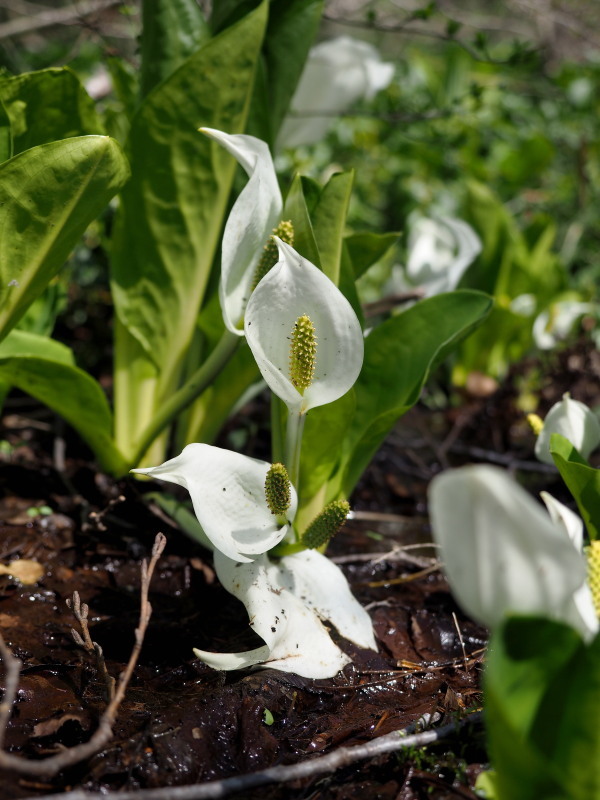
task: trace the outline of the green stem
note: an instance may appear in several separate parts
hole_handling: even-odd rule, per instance
[[[275,393],[271,392],[270,404],[271,428],[271,453],[272,463],[278,463],[284,461],[284,449],[283,434],[284,428],[286,407],[283,402]]]
[[[152,420],[142,432],[138,440],[132,460],[132,464],[136,465],[152,442],[175,417],[192,403],[213,381],[233,354],[243,338],[225,329],[221,338],[203,365],[197,369],[181,388],[176,391],[162,406]]]
[[[289,412],[287,422],[286,441],[285,464],[291,482],[299,496],[299,483],[300,461],[301,448],[303,431],[306,415],[301,413],[293,412]]]

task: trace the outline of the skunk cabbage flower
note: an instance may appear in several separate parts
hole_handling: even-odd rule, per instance
[[[598,626],[591,595],[586,583],[586,562],[579,548],[579,535],[575,535],[573,521],[564,507],[558,514],[556,504],[551,516],[523,489],[498,468],[487,466],[470,466],[444,472],[432,482],[429,496],[434,537],[441,549],[446,573],[453,592],[460,604],[470,616],[492,629],[508,614],[539,614],[570,625],[588,640],[597,632]],[[570,527],[571,537],[565,533]]]
[[[214,668],[222,670],[243,669],[252,666],[273,668],[311,678],[331,678],[351,660],[335,645],[321,620],[329,620],[342,636],[362,647],[376,650],[371,621],[368,614],[352,595],[346,580],[339,568],[325,556],[315,550],[306,550],[286,557],[273,564],[265,554],[250,563],[237,563],[215,550],[215,570],[223,587],[243,602],[247,610],[253,630],[265,641],[265,645],[249,651],[234,653],[215,653],[194,649],[195,655]]]
[[[584,315],[597,312],[598,306],[592,303],[585,303],[572,300],[564,300],[552,304],[549,309],[542,311],[535,319],[532,331],[536,346],[540,349],[552,349],[561,341],[567,338],[577,320]]]
[[[319,142],[326,134],[333,120],[333,116],[345,110],[359,99],[369,100],[378,92],[387,87],[393,78],[394,66],[390,63],[383,63],[377,50],[369,43],[343,36],[318,44],[311,49],[303,72],[290,106],[290,115],[284,121],[278,140],[278,147],[295,147]]]
[[[600,422],[595,414],[584,404],[572,399],[567,392],[561,401],[555,404],[547,414],[535,445],[535,454],[539,461],[552,465],[554,464],[550,451],[551,434],[558,433],[568,440],[586,460],[589,455],[600,443]]]
[[[475,259],[481,251],[481,243],[475,231],[464,221],[447,217],[434,218],[420,218],[411,227],[408,242],[408,257],[406,271],[408,277],[413,284],[420,286],[425,290],[426,297],[455,289],[467,268]]]
[[[336,400],[348,391],[356,380],[362,366],[364,347],[362,331],[356,315],[347,299],[324,273],[296,252],[291,246],[277,239],[280,260],[260,282],[252,294],[245,312],[245,334],[258,366],[269,387],[294,413],[304,414],[310,409]]]
[[[230,135],[214,129],[202,128],[202,132],[219,143],[233,155],[249,176],[249,180],[237,199],[226,222],[222,243],[222,260],[219,295],[224,320],[228,330],[243,337],[242,326],[245,308],[253,286],[255,273],[263,251],[276,225],[280,222],[283,203],[271,155],[265,142],[249,135],[237,134]]]
[[[131,471],[143,474],[185,487],[190,493],[195,513],[206,535],[216,550],[239,562],[249,562],[252,556],[266,552],[282,540],[290,527],[287,523],[281,526],[269,507],[265,494],[265,479],[271,467],[268,463],[224,449],[204,444],[195,443],[186,446],[180,455],[156,467],[135,469]],[[292,521],[296,513],[297,497],[294,488],[290,486],[290,505],[286,515]]]

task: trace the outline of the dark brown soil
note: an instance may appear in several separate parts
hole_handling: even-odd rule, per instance
[[[139,662],[108,746],[94,757],[46,782],[0,773],[0,800],[10,800],[78,787],[104,792],[196,783],[255,771],[276,764],[290,764],[405,727],[425,714],[439,713],[446,720],[480,705],[480,682],[485,633],[457,608],[438,569],[430,570],[432,549],[400,551],[403,545],[430,540],[426,517],[426,486],[432,475],[449,464],[490,460],[520,469],[520,476],[535,488],[558,489],[556,475],[532,459],[533,439],[518,408],[524,382],[536,382],[536,391],[548,407],[566,390],[594,406],[600,399],[600,372],[595,351],[581,344],[550,365],[522,365],[495,394],[486,397],[462,396],[455,410],[433,411],[422,405],[412,411],[386,443],[360,485],[353,502],[358,515],[332,545],[330,555],[340,561],[356,595],[373,617],[380,652],[364,651],[340,641],[354,662],[333,680],[313,681],[268,669],[250,673],[218,673],[193,658],[192,647],[229,651],[256,646],[242,605],[218,586],[207,553],[172,525],[159,509],[145,502],[141,490],[166,488],[128,481],[115,482],[96,472],[69,441],[65,471],[54,469],[56,430],[54,418],[23,400],[5,410],[1,437],[11,445],[0,457],[0,564],[31,558],[43,567],[43,575],[33,586],[0,574],[0,631],[24,667],[6,745],[13,753],[37,760],[89,738],[104,707],[103,686],[94,663],[74,642],[69,630],[76,624],[65,603],[76,589],[90,608],[91,635],[103,648],[111,674],[118,676],[128,659],[139,612],[139,562],[149,554],[156,531],[163,531],[169,540],[151,586],[152,617]],[[476,798],[470,787],[486,760],[482,731],[465,727],[456,736],[422,752],[380,757],[319,777],[232,795],[241,798],[376,798],[396,800],[423,798]],[[52,513],[32,517],[29,509],[48,506]],[[246,415],[262,413],[253,406]],[[267,709],[274,721],[265,723]]]

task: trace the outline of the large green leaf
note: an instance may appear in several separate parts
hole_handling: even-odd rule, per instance
[[[141,73],[140,88],[143,97],[159,83],[166,79],[209,38],[210,34],[207,24],[196,0],[142,0]]]
[[[270,132],[269,143],[273,145],[280,127],[287,112],[297,84],[303,71],[305,62],[318,30],[323,6],[323,0],[273,0],[270,5],[269,25],[264,47],[268,101],[270,116]]]
[[[550,451],[557,468],[575,500],[586,526],[588,534],[592,540],[600,538],[600,470],[592,468],[572,444],[562,435],[556,433],[551,435],[550,444]]]
[[[294,246],[297,251],[317,267],[321,268],[321,260],[310,216],[308,203],[315,200],[314,186],[311,182],[305,183],[300,175],[296,175],[288,192],[285,203],[282,218],[292,222],[294,231]]]
[[[0,100],[4,105],[11,123],[13,139],[13,153],[17,154],[33,147],[62,139],[89,134],[105,134],[104,128],[96,113],[94,104],[73,72],[64,67],[46,69],[17,76],[0,78]]]
[[[394,244],[398,241],[400,234],[396,233],[377,234],[368,232],[352,234],[346,237],[345,241],[356,279],[362,276],[369,268],[383,257]]]
[[[600,636],[587,648],[575,631],[564,625],[535,617],[508,619],[492,636],[485,676],[485,696],[486,722],[498,800],[587,800],[600,798],[600,731],[597,722],[600,711]]]
[[[399,417],[417,401],[423,385],[431,371],[461,340],[484,321],[492,306],[492,298],[480,292],[461,290],[426,299],[399,315],[387,320],[369,334],[365,341],[365,358],[361,373],[354,387],[356,395],[356,411],[345,437],[341,462],[340,483],[341,493],[348,496],[372,457]]]
[[[353,171],[334,174],[323,189],[314,210],[311,214],[314,233],[321,259],[321,266],[324,273],[338,286],[340,281],[340,271],[344,231],[354,176]]]
[[[190,342],[213,260],[236,162],[225,150],[198,132],[198,127],[207,126],[234,133],[244,129],[257,58],[266,23],[267,2],[262,4],[257,10],[203,46],[167,80],[159,85],[149,94],[132,121],[128,145],[133,177],[124,190],[116,227],[112,263],[113,293],[120,320],[141,345],[157,369],[172,374]]]
[[[71,351],[65,346],[46,337],[15,330],[0,345],[0,382],[13,385],[33,396],[54,410],[75,428],[94,452],[102,468],[117,475],[125,473],[127,466],[114,444],[112,436],[112,416],[105,396],[99,384],[85,372],[75,366]]]
[[[4,105],[0,100],[0,163],[1,163],[11,158],[13,154],[13,146],[11,122]]]
[[[122,187],[128,176],[128,166],[120,148],[114,140],[103,136],[85,136],[38,146],[19,155],[0,165],[0,340],[7,334],[64,263],[72,249],[91,221],[97,217],[114,194]]]

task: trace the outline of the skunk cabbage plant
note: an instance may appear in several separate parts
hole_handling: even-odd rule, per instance
[[[476,620],[493,629],[509,614],[535,614],[565,623],[579,632],[588,641],[599,628],[592,597],[586,582],[587,567],[580,545],[580,534],[575,534],[572,518],[554,500],[549,504],[552,509],[550,517],[535,500],[499,468],[477,465],[448,471],[435,478],[430,489],[430,506],[434,537],[441,549],[445,570],[453,592],[461,606]]]
[[[224,449],[204,444],[194,443],[185,447],[181,454],[157,467],[133,469],[134,472],[183,486],[190,493],[195,513],[202,528],[215,550],[238,562],[249,562],[253,556],[266,552],[280,542],[286,534],[289,526],[287,522],[280,524],[278,516],[272,513],[265,496],[265,480],[271,464]],[[295,490],[290,486],[290,503],[287,512],[288,517],[293,520],[296,510],[297,500]]]

